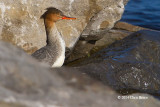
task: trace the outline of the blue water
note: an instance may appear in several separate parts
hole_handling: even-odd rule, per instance
[[[140,26],[153,29],[158,30],[160,30],[160,0],[130,0],[127,5],[126,5],[124,14],[123,14],[121,22],[122,21],[127,22],[131,24]]]

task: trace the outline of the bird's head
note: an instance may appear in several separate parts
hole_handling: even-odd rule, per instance
[[[46,19],[51,21],[56,22],[63,19],[74,20],[77,18],[68,17],[63,14],[61,10],[60,12],[60,10],[53,7],[50,7],[45,10],[47,10],[41,17],[41,18]]]

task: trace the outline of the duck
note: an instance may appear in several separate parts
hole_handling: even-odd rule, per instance
[[[73,20],[74,20],[77,18],[65,16],[62,11],[58,9],[53,7],[50,7],[46,9],[46,11],[41,17],[44,21],[45,28],[47,40],[46,41],[46,46],[45,46],[34,52],[31,56],[38,60],[38,61],[43,62],[48,64],[52,67],[61,67],[63,65],[65,58],[65,50],[66,46],[65,45],[65,40],[64,42],[63,38],[57,29],[56,24],[56,22],[64,19]]]

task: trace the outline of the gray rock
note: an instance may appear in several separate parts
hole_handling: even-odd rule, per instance
[[[121,90],[125,89],[132,90],[137,90],[140,92],[145,92],[155,94],[159,94],[160,87],[160,80],[159,76],[160,62],[159,56],[160,48],[160,32],[158,31],[143,30],[132,34],[129,36],[121,40],[114,43],[108,47],[103,49],[97,53],[96,53],[91,56],[90,57],[78,62],[74,65],[81,66],[79,65],[84,65],[86,66],[79,68],[86,72],[90,75],[101,80],[102,81],[106,84],[108,84],[114,88],[114,89]]]
[[[110,30],[105,32],[104,34],[103,32],[103,38],[97,41],[96,40],[95,47],[106,47],[110,45],[116,41],[118,41],[126,37],[132,33],[140,30],[146,30],[144,29],[148,30],[145,28],[141,28],[143,27],[136,26],[123,22],[117,22],[114,27]]]
[[[102,0],[100,1],[95,2],[97,3],[95,4],[100,5],[104,8],[98,12],[93,16],[92,17],[90,21],[87,25],[81,36],[87,36],[97,33],[95,32],[99,32],[99,29],[112,29],[110,28],[114,27],[115,22],[116,22],[121,19],[121,16],[124,10],[124,4],[125,4],[127,0],[123,1],[124,0],[119,0],[115,2],[113,2],[113,3],[109,1],[107,3],[106,0]],[[102,6],[103,5],[105,6]]]
[[[58,69],[49,70],[49,68],[44,65],[41,65],[29,56],[24,53],[23,51],[16,48],[6,43],[2,42],[0,42],[0,91],[0,101],[6,102],[7,103],[22,104],[31,107],[36,107],[43,106],[41,107],[54,106],[67,106],[71,107],[80,106],[100,106],[105,107],[107,102],[108,96],[111,96],[111,99],[109,97],[108,103],[109,103],[112,98],[113,101],[113,99],[118,101],[117,96],[112,90],[107,87],[106,87],[94,80],[90,79],[87,75],[83,75],[79,72],[74,72],[75,69],[64,68]],[[113,105],[117,105],[121,102],[117,102],[117,104],[113,104]],[[103,91],[98,91],[101,90]]]
[[[0,107],[26,107],[26,106],[21,104],[15,103],[9,103],[1,101],[0,102]]]
[[[43,20],[40,20],[40,16],[44,13],[44,9],[51,6],[59,9],[63,11],[66,15],[77,18],[78,19],[73,21],[69,20],[66,20],[60,21],[56,24],[60,33],[61,33],[64,38],[67,47],[72,48],[78,39],[80,35],[87,25],[87,31],[96,31],[100,28],[97,26],[102,26],[103,24],[103,28],[109,28],[113,27],[114,23],[118,20],[120,19],[124,9],[124,3],[129,0],[125,0],[123,4],[123,0],[33,0],[15,0],[17,1],[9,0],[1,0],[0,3],[0,38],[1,40],[9,42],[22,48],[29,53],[33,53],[36,50],[42,47],[46,44],[46,38],[44,28]]]
[[[122,97],[122,96],[116,93],[111,89],[109,87],[105,86],[98,81],[93,79],[82,73],[78,70],[74,68],[68,68],[64,67],[57,69],[50,69],[45,65],[39,63],[26,54],[21,50],[7,43],[1,42],[0,43],[0,99],[0,106],[3,107],[52,107],[56,106],[79,107],[107,107],[105,106],[113,107],[122,106],[139,107],[143,106],[150,107],[151,104],[154,107],[160,107],[160,102],[151,96],[149,95],[143,94],[131,95],[135,97],[140,96],[149,97],[145,100],[140,100],[141,102],[137,100],[133,101],[133,99],[124,100],[116,98],[119,96]]]
[[[116,41],[120,40],[124,38],[130,34],[137,31],[147,29],[145,28],[141,28],[143,27],[136,26],[123,22],[117,22],[114,27],[110,30],[106,30],[102,29],[97,33],[92,34],[94,35],[85,36],[81,36],[79,41],[78,41],[70,55],[66,60],[65,63],[67,64],[76,60],[81,59],[87,57],[88,57],[92,54],[104,48],[105,48],[110,45]]]

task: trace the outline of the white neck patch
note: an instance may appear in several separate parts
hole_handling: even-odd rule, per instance
[[[60,45],[62,49],[61,54],[60,52],[58,57],[52,66],[53,67],[61,67],[63,65],[65,58],[65,42],[60,34],[57,29],[55,25],[54,34],[56,34],[56,36],[58,36],[58,40],[60,43]],[[56,30],[56,33],[55,32]]]

